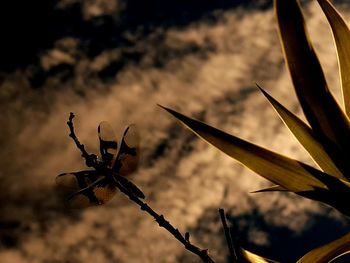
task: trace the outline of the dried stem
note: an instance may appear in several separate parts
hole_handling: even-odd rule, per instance
[[[225,235],[228,248],[232,262],[234,262],[238,259],[237,254],[234,247],[232,238],[229,227],[228,227],[225,214],[224,209],[220,208],[219,211],[220,217],[222,222],[223,228]]]
[[[69,118],[69,119],[67,122],[70,132],[69,137],[71,137],[75,143],[78,149],[81,151],[82,155],[82,156],[85,160],[88,167],[92,167],[96,168],[97,164],[97,159],[96,155],[92,154],[87,154],[89,153],[85,150],[85,146],[79,142],[78,138],[76,137],[74,129],[73,120],[75,116],[74,113],[71,112]]]
[[[210,257],[207,249],[202,249],[194,245],[190,242],[189,237],[190,237],[187,231],[184,237],[179,230],[171,225],[171,223],[164,218],[164,216],[159,214],[152,209],[148,204],[144,202],[125,187],[118,180],[118,174],[115,178],[116,185],[120,191],[127,195],[129,199],[138,205],[140,209],[146,212],[153,217],[160,227],[164,228],[174,236],[178,241],[182,243],[187,250],[195,254],[202,259],[203,262],[210,263],[215,263],[215,261]],[[92,167],[99,171],[99,165],[97,161],[96,155],[88,153],[85,149],[84,145],[80,143],[75,133],[73,123],[74,114],[71,112],[67,124],[69,128],[70,132],[69,136],[73,139],[77,147],[81,152],[82,156],[85,160],[88,167]]]
[[[179,230],[171,225],[171,223],[165,219],[163,215],[160,215],[156,212],[146,203],[141,200],[133,194],[131,193],[125,188],[122,185],[118,184],[118,188],[125,194],[129,197],[130,200],[139,205],[140,209],[146,212],[154,218],[159,225],[159,226],[164,228],[174,236],[177,240],[183,244],[186,249],[195,254],[201,258],[203,262],[212,263],[216,262],[210,257],[207,249],[202,249],[192,244],[189,239],[189,234],[187,231],[184,237]]]
[[[220,208],[219,211],[220,217],[222,222],[223,228],[225,235],[228,248],[232,262],[242,263],[246,263],[251,262],[244,256],[243,251],[239,245],[239,244],[236,238],[234,238],[232,234],[233,228],[228,226],[224,209]]]

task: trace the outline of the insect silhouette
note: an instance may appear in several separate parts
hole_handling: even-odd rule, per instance
[[[82,208],[90,206],[106,204],[116,194],[118,185],[122,187],[137,197],[142,199],[146,197],[139,188],[125,177],[135,171],[138,165],[140,154],[140,150],[139,143],[140,137],[135,125],[131,125],[126,128],[121,139],[120,145],[118,148],[118,142],[111,126],[106,122],[101,122],[98,128],[98,134],[100,145],[100,157],[93,154],[89,154],[90,164],[95,170],[86,170],[75,172],[59,174],[56,178],[56,182],[58,186],[71,192],[66,199],[66,205],[71,208]]]

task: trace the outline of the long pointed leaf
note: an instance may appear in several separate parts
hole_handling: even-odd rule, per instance
[[[323,171],[338,178],[346,179],[336,166],[330,157],[325,150],[322,144],[319,143],[314,133],[311,128],[295,115],[287,109],[264,90],[258,85],[257,85],[260,90],[269,101],[286,125],[294,135],[296,138],[309,153],[314,160],[320,167]]]
[[[278,263],[278,262],[273,260],[262,257],[247,250],[243,249],[241,249],[246,261],[252,263]]]
[[[342,87],[344,103],[346,112],[349,117],[350,115],[350,60],[350,30],[348,24],[342,16],[328,0],[318,0],[318,1],[326,16],[328,20],[332,30],[334,39],[337,49],[338,58],[341,78]]]
[[[309,252],[296,262],[299,263],[319,263],[328,262],[336,258],[341,255],[350,251],[350,232],[342,237],[332,242],[315,249]]]
[[[273,185],[275,186],[272,186],[265,188],[257,190],[256,190],[249,193],[255,193],[270,192],[281,192],[285,191],[284,192],[288,191],[288,190],[278,185]]]
[[[275,9],[277,17],[282,45],[287,64],[290,72],[297,95],[303,109],[305,115],[312,128],[326,148],[330,155],[335,155],[339,161],[338,167],[346,177],[350,174],[350,167],[346,156],[350,156],[350,125],[348,117],[342,110],[332,95],[329,91],[321,66],[310,41],[304,24],[304,20],[297,0],[275,0]]]
[[[314,168],[303,163],[273,152],[261,147],[224,132],[199,121],[192,119],[173,110],[160,106],[179,120],[189,129],[210,144],[216,147],[231,157],[237,160],[252,170],[274,183],[280,185],[290,191],[296,192],[311,191],[315,188],[327,189],[324,183],[314,177],[313,173],[321,174],[322,172]]]

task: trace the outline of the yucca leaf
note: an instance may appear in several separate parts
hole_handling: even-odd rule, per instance
[[[275,186],[268,187],[261,189],[250,192],[251,193],[255,193],[270,192],[274,192],[278,191],[279,192],[288,191],[288,190],[278,185],[273,185]]]
[[[342,16],[328,0],[318,0],[319,3],[328,20],[332,30],[337,50],[340,72],[344,103],[346,112],[349,117],[350,115],[350,60],[350,30],[348,24]]]
[[[241,248],[243,256],[245,261],[243,262],[258,263],[279,263],[276,261],[272,260],[262,257],[247,250]]]
[[[313,176],[321,181],[327,186],[327,190],[319,188],[320,189],[316,188],[312,191],[300,192],[296,193],[307,198],[323,202],[335,208],[346,216],[350,216],[350,208],[348,200],[350,196],[350,184],[347,180],[343,180],[324,173],[313,173]]]
[[[230,253],[231,262],[250,263],[273,263],[277,261],[270,260],[244,249],[240,246],[239,238],[237,238],[237,234],[235,230],[235,227],[229,227],[227,223],[226,215],[225,214],[224,209],[219,209],[219,212],[223,227],[228,247],[228,249]]]
[[[311,128],[295,115],[287,109],[270,95],[263,89],[258,85],[257,85],[260,90],[269,101],[281,118],[285,124],[290,130],[296,138],[309,153],[310,155],[323,171],[338,178],[346,179],[343,175],[339,170],[325,150],[322,144],[320,144],[314,133]]]
[[[348,198],[350,195],[350,182],[330,175],[301,162],[276,153],[234,136],[206,124],[197,120],[192,119],[180,113],[165,107],[158,105],[175,117],[186,127],[198,136],[207,142],[241,163],[263,177],[285,189],[286,191],[290,191],[307,198],[323,202],[335,208],[344,214],[350,217],[350,207],[348,204]]]
[[[315,188],[326,189],[328,188],[318,179],[313,176],[313,173],[322,173],[322,172],[308,165],[276,153],[224,132],[199,121],[190,118],[175,111],[162,106],[160,106],[179,120],[189,129],[210,144],[216,147],[231,157],[237,160],[249,168],[272,182],[277,184],[290,191],[296,192],[311,191]]]
[[[296,262],[299,263],[320,263],[329,262],[334,259],[341,255],[350,251],[350,233],[349,233],[338,239],[327,244],[317,248],[309,252]]]
[[[347,178],[350,174],[350,167],[346,156],[350,156],[350,125],[348,117],[342,110],[330,92],[327,85],[321,66],[310,41],[304,24],[304,20],[297,0],[275,0],[275,10],[278,22],[280,36],[285,57],[293,82],[297,95],[306,117],[312,128],[323,145],[329,154],[334,156],[333,160],[337,160],[337,166]]]

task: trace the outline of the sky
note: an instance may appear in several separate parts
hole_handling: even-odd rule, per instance
[[[66,122],[71,111],[76,115],[74,122],[77,135],[89,152],[98,153],[97,125],[102,121],[108,121],[119,136],[127,125],[135,123],[141,135],[141,158],[138,171],[129,177],[146,195],[146,202],[183,232],[190,231],[193,243],[208,249],[216,262],[229,262],[218,213],[220,207],[225,208],[230,223],[236,226],[237,236],[243,247],[267,257],[284,262],[294,262],[309,250],[345,234],[349,229],[348,220],[332,208],[291,194],[278,193],[252,194],[248,192],[272,185],[240,164],[194,136],[156,104],[170,107],[230,133],[293,158],[312,164],[307,154],[293,137],[255,86],[257,82],[290,110],[302,117],[302,113],[298,103],[282,56],[272,6],[268,1],[233,1],[232,5],[220,0],[216,5],[207,0],[199,7],[195,1],[182,1],[165,5],[155,0],[141,7],[136,1],[72,0],[51,1],[35,14],[43,21],[30,31],[32,24],[26,25],[24,21],[20,32],[26,32],[24,40],[5,31],[7,47],[2,53],[8,60],[0,65],[0,107],[1,113],[0,190],[0,260],[6,262],[201,262],[198,258],[184,249],[169,233],[159,227],[155,221],[119,192],[107,205],[79,210],[68,210],[55,184],[57,174],[85,169],[84,161],[70,138]],[[306,21],[332,91],[340,99],[337,62],[332,38],[325,18],[315,1],[303,1]],[[342,1],[337,1],[336,5],[345,17],[350,21],[350,8]]]

